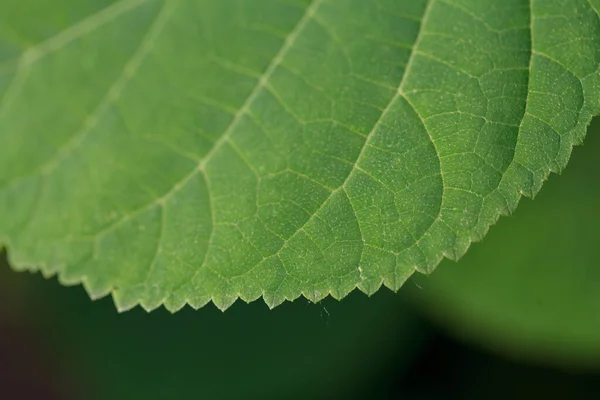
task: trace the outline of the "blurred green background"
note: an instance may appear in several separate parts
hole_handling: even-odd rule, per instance
[[[553,174],[535,200],[524,199],[513,216],[501,218],[482,243],[475,244],[460,263],[444,261],[432,276],[414,276],[397,295],[384,288],[370,298],[356,291],[341,302],[329,299],[313,305],[303,298],[270,311],[261,301],[249,304],[239,302],[223,314],[211,305],[197,311],[187,308],[172,316],[163,309],[148,314],[139,308],[118,315],[109,297],[92,303],[81,287],[63,288],[53,279],[10,271],[4,252],[0,262],[0,399],[92,399],[383,398],[528,398],[536,396],[600,399],[600,271],[597,253],[600,243],[600,119],[592,124],[584,146],[575,148],[570,165],[560,177]]]

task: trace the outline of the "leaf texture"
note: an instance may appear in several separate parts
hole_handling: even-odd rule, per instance
[[[112,293],[119,310],[125,310],[139,304],[149,311],[163,304],[172,312],[187,304],[199,308],[211,300],[223,310],[239,298],[249,302],[262,296],[270,307],[303,295],[315,302],[330,294],[340,299],[357,287],[369,295],[384,285],[396,291],[414,271],[430,273],[443,257],[458,259],[473,241],[481,239],[500,215],[514,211],[521,195],[534,196],[550,172],[559,172],[566,165],[573,145],[581,142],[590,119],[599,112],[600,0],[140,0],[65,2],[9,0],[0,7],[0,240],[8,249],[15,269],[38,269],[45,275],[57,274],[64,284],[82,283],[93,298]]]

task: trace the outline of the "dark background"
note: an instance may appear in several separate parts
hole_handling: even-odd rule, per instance
[[[162,309],[149,314],[138,308],[124,314],[117,314],[110,299],[91,302],[81,287],[63,288],[54,280],[48,282],[39,276],[12,273],[3,265],[1,277],[3,296],[0,327],[0,389],[3,398],[17,399],[248,398],[381,398],[430,399],[535,398],[597,398],[600,393],[600,376],[593,372],[516,361],[508,355],[490,353],[451,338],[441,329],[413,311],[404,296],[384,289],[370,299],[356,291],[342,302],[328,299],[316,305],[302,299],[270,311],[260,302],[249,304],[237,303],[224,314],[211,305],[197,311],[186,308],[174,316]]]

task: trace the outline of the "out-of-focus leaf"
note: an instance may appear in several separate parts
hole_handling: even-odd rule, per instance
[[[422,289],[411,293],[429,312],[457,334],[504,352],[508,351],[520,357],[532,357],[537,359],[600,368],[600,258],[598,253],[600,246],[600,119],[592,124],[585,146],[575,150],[574,159],[561,177],[552,177],[535,201],[525,200],[513,217],[503,220],[492,229],[485,242],[477,245],[457,264],[447,263],[430,277],[418,279]]]

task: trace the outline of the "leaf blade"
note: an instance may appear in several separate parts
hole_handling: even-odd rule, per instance
[[[356,287],[370,294],[383,284],[395,290],[415,271],[430,273],[443,257],[457,259],[503,214],[513,211],[522,193],[533,197],[550,171],[564,169],[573,145],[580,141],[592,115],[598,113],[597,10],[586,0],[536,2],[460,1],[379,2],[366,4],[356,0],[320,0],[279,3],[267,0],[249,5],[209,2],[147,0],[113,5],[130,11],[68,42],[32,66],[11,111],[0,115],[0,135],[7,144],[0,182],[29,169],[66,141],[65,134],[77,118],[88,121],[84,132],[45,173],[28,175],[13,187],[0,189],[1,236],[9,243],[14,266],[37,265],[47,276],[56,272],[64,283],[82,282],[93,298],[112,293],[120,310],[140,304],[149,311],[163,304],[175,311],[187,303],[198,308],[211,300],[224,310],[238,298],[251,301],[263,296],[271,307],[302,295],[316,302],[329,294],[340,299]],[[93,75],[103,65],[114,65],[106,101],[100,100],[96,119],[84,82],[94,85],[103,80]],[[138,50],[129,51],[129,61],[121,61],[95,42],[122,46],[122,32],[138,31]],[[45,97],[33,96],[47,80],[56,91],[58,115],[43,104]],[[32,109],[46,110],[41,122],[31,120],[26,104],[33,98],[42,99]],[[146,26],[124,22],[146,12]],[[34,133],[47,126],[51,134],[44,136]],[[573,40],[557,43],[557,35]],[[88,63],[63,63],[78,58]],[[43,137],[47,145],[34,144]]]

